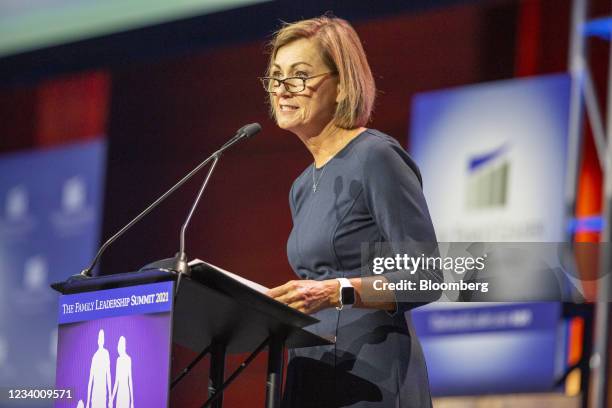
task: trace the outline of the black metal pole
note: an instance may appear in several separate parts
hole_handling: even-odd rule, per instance
[[[280,408],[282,388],[283,365],[284,361],[283,357],[284,343],[282,338],[275,335],[271,335],[268,351],[268,365],[267,372],[266,395],[266,408]]]
[[[222,408],[223,404],[223,397],[221,389],[224,381],[225,359],[226,353],[225,344],[215,341],[213,341],[211,348],[211,354],[210,367],[208,393],[209,399],[214,397],[215,398],[211,406],[213,408]]]

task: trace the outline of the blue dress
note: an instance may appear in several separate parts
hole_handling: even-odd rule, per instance
[[[416,165],[395,139],[376,130],[368,129],[352,140],[320,170],[310,166],[294,181],[290,193],[290,204],[293,221],[293,228],[287,244],[288,259],[294,272],[302,279],[324,280],[340,277],[360,277],[362,272],[362,244],[382,242],[435,242],[436,238],[422,190],[420,173]],[[283,402],[283,407],[367,407],[386,408],[431,407],[431,401],[426,366],[421,347],[415,335],[408,310],[425,302],[413,303],[410,298],[398,301],[395,314],[376,309],[348,308],[338,311],[333,307],[314,314],[321,322],[307,328],[315,333],[337,339],[334,345],[290,350]],[[411,277],[406,271],[395,271],[384,274],[388,281],[394,282]],[[313,192],[313,172],[317,187]],[[441,280],[435,273],[430,278]]]

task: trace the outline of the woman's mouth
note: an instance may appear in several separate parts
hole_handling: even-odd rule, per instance
[[[280,104],[279,107],[281,112],[290,112],[295,111],[299,109],[299,107],[294,105]]]

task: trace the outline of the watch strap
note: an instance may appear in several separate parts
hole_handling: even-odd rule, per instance
[[[336,278],[338,281],[340,285],[339,290],[339,298],[340,306],[335,307],[337,310],[341,310],[345,307],[349,308],[352,307],[352,303],[350,304],[344,304],[342,293],[343,293],[343,288],[353,288],[354,291],[354,289],[351,283],[350,283],[349,279],[345,278]]]

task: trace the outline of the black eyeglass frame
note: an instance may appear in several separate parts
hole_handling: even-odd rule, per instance
[[[279,91],[270,91],[268,86],[266,88],[266,81],[277,81],[278,85],[274,88],[279,88],[284,85],[286,91],[290,93],[298,93],[303,92],[306,88],[306,81],[312,79],[323,76],[329,74],[334,75],[338,73],[335,71],[331,71],[307,77],[299,77],[301,76],[293,77],[288,77],[281,79],[274,77],[259,77],[260,81],[261,81],[265,91],[270,94],[273,94]],[[302,86],[300,90],[290,90],[285,81],[296,79],[302,80]]]

